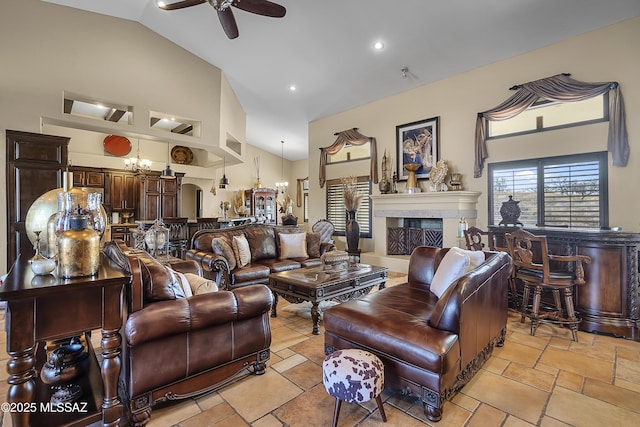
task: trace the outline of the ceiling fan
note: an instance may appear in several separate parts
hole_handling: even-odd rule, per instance
[[[220,22],[225,32],[229,39],[237,38],[239,34],[238,29],[231,7],[232,6],[245,11],[265,16],[280,18],[285,16],[286,12],[285,7],[267,0],[185,0],[167,4],[162,1],[158,1],[158,6],[164,10],[173,10],[185,8],[198,5],[207,2],[217,11]]]

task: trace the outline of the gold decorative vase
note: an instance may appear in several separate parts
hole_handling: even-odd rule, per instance
[[[417,184],[415,173],[420,167],[422,165],[419,163],[409,163],[404,165],[404,167],[409,173],[405,190],[405,193],[415,193],[421,191]]]
[[[69,225],[70,229],[65,231],[59,236],[58,241],[59,272],[61,277],[66,278],[70,278],[90,276],[97,274],[100,266],[100,236],[98,232],[88,227],[88,216],[80,214],[80,207],[77,214],[70,217]]]

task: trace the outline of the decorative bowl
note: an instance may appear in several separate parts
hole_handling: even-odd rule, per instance
[[[51,273],[56,267],[56,260],[52,258],[48,259],[44,259],[30,260],[31,270],[37,275],[47,275]]]

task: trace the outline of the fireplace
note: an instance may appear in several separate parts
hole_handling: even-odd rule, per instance
[[[470,191],[449,191],[445,192],[428,192],[407,194],[403,193],[378,195],[372,195],[373,230],[386,230],[386,232],[376,233],[374,239],[374,256],[378,258],[396,255],[410,255],[413,245],[424,244],[443,247],[457,246],[459,242],[458,235],[458,223],[461,217],[466,218],[470,225],[474,225],[477,217],[477,202],[481,193]],[[393,238],[396,243],[389,242],[389,237]]]
[[[443,240],[442,219],[438,218],[403,218],[398,221],[400,226],[387,226],[387,255],[410,255],[415,247],[424,245],[438,247],[442,247]]]

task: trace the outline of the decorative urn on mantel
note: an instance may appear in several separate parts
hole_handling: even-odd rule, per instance
[[[422,166],[420,163],[408,163],[403,166],[409,173],[405,189],[405,193],[417,193],[421,192],[421,190],[417,183],[415,172]]]

